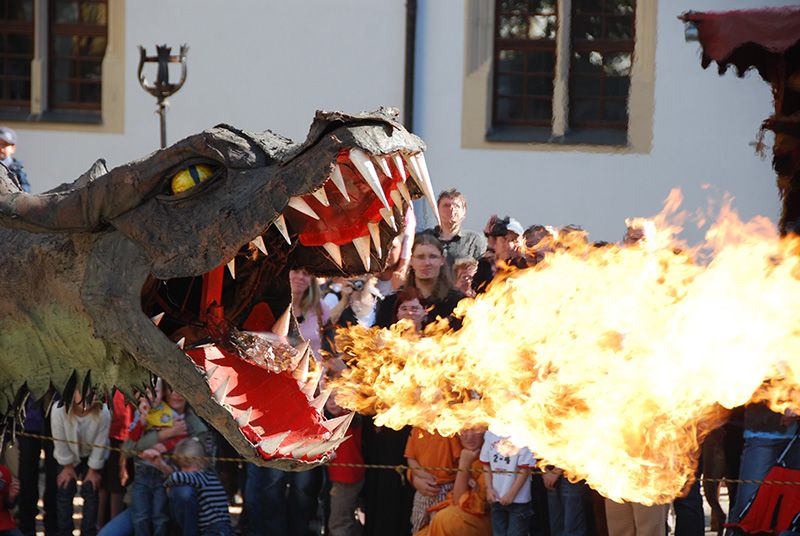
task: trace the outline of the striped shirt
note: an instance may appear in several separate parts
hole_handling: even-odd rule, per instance
[[[187,472],[179,471],[171,473],[165,481],[165,486],[172,487],[187,485],[194,487],[198,499],[199,515],[198,523],[201,533],[216,523],[222,523],[231,524],[228,507],[227,496],[224,489],[215,473],[208,469],[201,472]]]

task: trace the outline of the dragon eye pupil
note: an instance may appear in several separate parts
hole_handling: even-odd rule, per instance
[[[210,166],[201,164],[192,165],[178,172],[172,177],[171,186],[173,194],[179,194],[192,188],[206,180],[213,175],[213,170]]]

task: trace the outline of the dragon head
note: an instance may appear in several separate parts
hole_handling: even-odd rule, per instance
[[[397,123],[395,110],[354,115],[318,111],[305,142],[298,144],[268,131],[254,135],[223,124],[187,138],[144,159],[107,171],[101,162],[75,182],[38,196],[17,192],[0,179],[0,224],[17,237],[28,237],[39,250],[55,250],[59,259],[67,248],[74,252],[71,264],[80,274],[60,277],[74,285],[76,313],[72,331],[85,332],[86,342],[60,340],[66,363],[50,363],[53,384],[86,372],[84,384],[116,386],[129,394],[153,374],[168,382],[247,459],[291,469],[322,460],[343,440],[351,415],[327,421],[321,412],[328,393],[317,394],[321,369],[298,336],[297,325],[290,313],[289,269],[302,268],[315,275],[353,275],[382,268],[394,237],[399,234],[405,209],[414,197],[424,195],[436,210],[423,153],[424,143]],[[13,337],[0,337],[0,351],[14,351]],[[44,335],[41,352],[51,351]],[[70,301],[69,290],[56,298]],[[63,264],[50,258],[41,264]]]

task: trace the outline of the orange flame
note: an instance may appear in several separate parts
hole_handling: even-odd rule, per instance
[[[584,479],[607,498],[649,504],[670,502],[692,480],[702,439],[725,420],[726,410],[757,398],[769,401],[775,410],[785,410],[800,382],[800,329],[787,305],[800,303],[797,239],[780,239],[773,224],[761,217],[743,224],[726,202],[703,244],[691,249],[677,242],[680,193],[674,190],[655,222],[656,234],[645,247],[593,246],[578,242],[550,253],[534,268],[512,272],[475,299],[462,301],[456,313],[464,318],[462,330],[451,332],[444,321],[428,327],[421,338],[405,322],[386,330],[354,328],[340,332],[338,341],[351,360],[351,367],[337,382],[337,404],[375,416],[376,424],[397,428],[410,424],[449,435],[469,426],[484,425],[533,451],[541,463],[562,467],[573,480]]]

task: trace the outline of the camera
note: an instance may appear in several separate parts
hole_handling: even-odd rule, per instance
[[[360,280],[352,280],[354,281],[349,281],[348,284],[354,291],[361,291],[364,287],[364,281]]]

